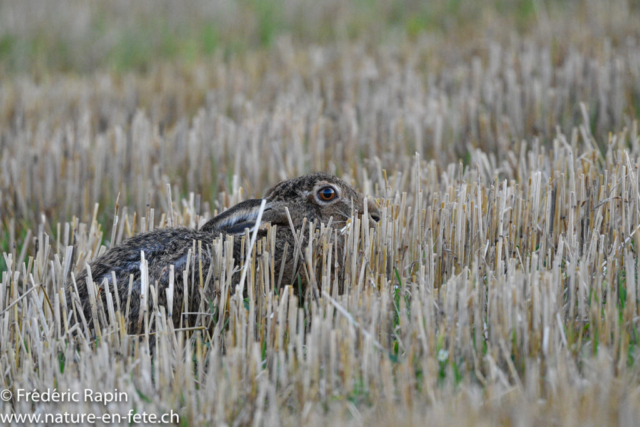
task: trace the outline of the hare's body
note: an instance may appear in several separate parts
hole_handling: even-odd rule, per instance
[[[179,325],[184,309],[192,313],[200,309],[202,295],[209,301],[217,290],[210,286],[204,290],[200,289],[200,266],[205,277],[209,273],[214,239],[227,235],[242,234],[256,225],[263,198],[242,202],[210,220],[199,230],[184,228],[165,228],[137,235],[110,249],[104,254],[90,263],[91,276],[101,303],[107,312],[107,293],[112,294],[114,308],[119,297],[122,313],[130,313],[127,320],[129,332],[136,331],[139,323],[142,298],[141,259],[142,251],[148,264],[149,285],[154,287],[158,305],[165,306],[172,315],[175,326]],[[287,284],[294,280],[301,263],[294,263],[294,250],[296,241],[292,229],[298,231],[306,222],[329,225],[340,230],[354,213],[363,213],[365,200],[361,194],[336,177],[320,173],[282,182],[267,192],[261,223],[276,226],[275,245],[273,256],[274,265],[278,272],[282,269],[283,284]],[[93,313],[86,269],[76,279],[78,303],[70,308],[80,308],[89,326],[93,327]],[[171,264],[174,268],[173,307],[166,307]],[[239,236],[234,241],[233,257],[237,264],[243,255]],[[368,211],[375,222],[380,218],[375,204],[368,202]],[[190,271],[197,267],[193,282],[191,273],[183,277],[188,260],[192,261]],[[309,230],[303,230],[299,244],[305,245]],[[67,295],[70,302],[73,297],[74,285],[69,283]],[[240,276],[236,271],[232,278],[235,285]],[[265,229],[259,228],[259,238],[266,235]],[[152,304],[151,295],[147,295],[145,304]],[[185,284],[189,287],[185,306]],[[189,252],[195,245],[196,251],[189,256]],[[109,286],[103,289],[104,282]]]
[[[113,297],[113,305],[117,305],[113,281],[114,272],[116,281],[115,286],[123,313],[129,312],[129,332],[136,331],[142,302],[141,257],[143,252],[148,265],[149,283],[157,289],[158,305],[167,307],[167,300],[166,290],[169,285],[170,265],[174,265],[174,293],[172,310],[166,310],[173,314],[174,324],[178,325],[183,299],[184,291],[182,275],[187,263],[189,251],[193,246],[193,241],[202,242],[202,256],[196,260],[202,264],[203,271],[208,272],[211,259],[210,249],[214,234],[186,228],[164,228],[140,234],[131,238],[109,250],[90,264],[92,280],[98,289],[103,307],[107,307],[106,290],[102,288],[105,280]],[[83,270],[76,281],[81,307],[87,322],[91,322],[92,316],[91,303],[87,286],[87,271]],[[193,292],[189,297],[188,311],[192,312],[198,309],[201,297],[199,292]],[[151,296],[147,295],[147,303],[151,302]],[[196,251],[194,257],[200,254]]]

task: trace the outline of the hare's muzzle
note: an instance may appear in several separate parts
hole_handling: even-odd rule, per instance
[[[373,221],[378,222],[380,221],[381,217],[380,211],[376,203],[373,199],[367,199],[367,208],[369,216]]]

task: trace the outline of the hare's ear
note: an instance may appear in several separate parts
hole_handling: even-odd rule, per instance
[[[262,199],[253,199],[239,203],[221,214],[211,219],[201,227],[201,230],[210,232],[219,231],[228,234],[242,234],[246,228],[253,229],[257,221]],[[271,222],[276,223],[280,222],[282,215],[274,203],[267,202],[263,211],[261,223]]]

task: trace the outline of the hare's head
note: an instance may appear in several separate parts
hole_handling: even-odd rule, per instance
[[[310,229],[305,224],[305,218],[309,223],[329,225],[334,229],[342,230],[353,216],[362,216],[366,212],[374,222],[380,221],[380,212],[372,199],[368,199],[339,178],[323,173],[316,173],[281,182],[268,191],[263,199],[247,200],[236,205],[212,219],[203,226],[201,230],[218,234],[242,234],[247,229],[254,230],[259,218],[262,204],[264,204],[259,223],[260,237],[266,236],[266,224],[277,227],[274,252],[274,267],[279,269],[279,277],[283,280],[282,284],[297,282],[308,283],[307,271],[302,275],[298,275],[303,262],[297,262],[295,245],[300,244],[305,248]],[[340,232],[335,247],[337,256],[341,256],[344,241]],[[237,241],[234,247],[234,255],[238,260],[242,255],[243,246]],[[297,233],[302,229],[302,242],[292,232],[292,227]],[[331,274],[340,273],[331,266]],[[318,268],[323,263],[317,263]]]
[[[348,220],[355,215],[363,215],[366,211],[372,220],[377,222],[380,218],[380,213],[373,199],[367,199],[359,192],[337,177],[323,173],[316,173],[281,182],[267,192],[265,198],[269,206],[276,211],[288,209],[294,226],[297,228],[302,225],[304,218],[326,224],[331,220],[331,224],[338,228],[342,228]]]
[[[265,203],[261,224],[268,223],[282,227],[299,229],[303,224],[305,218],[310,222],[316,221],[339,229],[343,228],[350,218],[363,215],[366,211],[371,219],[376,222],[380,220],[380,213],[373,199],[367,198],[342,180],[334,176],[323,173],[316,173],[281,182],[269,190],[264,197]],[[263,199],[252,199],[238,204],[211,220],[203,226],[203,230],[218,230],[228,234],[243,233],[245,228],[253,228],[258,218],[259,212]]]

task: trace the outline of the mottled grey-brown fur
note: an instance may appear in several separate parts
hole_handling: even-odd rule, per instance
[[[137,235],[112,248],[90,263],[91,275],[100,295],[101,302],[106,309],[106,293],[110,292],[114,298],[112,278],[115,271],[115,287],[124,310],[128,297],[130,276],[133,277],[129,310],[128,329],[130,333],[136,332],[140,313],[142,288],[140,265],[142,250],[148,263],[150,284],[155,287],[159,307],[167,305],[166,289],[169,285],[169,266],[174,265],[175,275],[173,305],[170,311],[176,328],[180,323],[184,291],[183,271],[186,266],[188,253],[194,242],[201,242],[202,254],[192,255],[192,265],[202,265],[203,275],[208,274],[212,261],[211,247],[214,239],[229,234],[242,234],[246,228],[251,228],[255,225],[262,199],[254,199],[240,203],[208,221],[198,230],[183,228],[164,228]],[[353,213],[363,214],[365,199],[363,195],[338,178],[324,173],[315,173],[279,183],[267,192],[265,197],[266,203],[261,222],[276,226],[276,241],[274,257],[274,266],[284,265],[283,284],[288,284],[295,278],[293,250],[295,242],[287,214],[287,209],[294,227],[298,231],[306,219],[310,222],[329,224],[330,217],[332,228],[341,229]],[[93,326],[91,305],[87,284],[87,273],[84,269],[76,280],[80,306],[89,326]],[[200,309],[201,295],[189,276],[187,283],[189,287],[188,312],[194,312]],[[329,203],[322,202],[317,196],[317,190],[329,186],[338,190],[339,198]],[[234,240],[234,259],[236,263],[242,258],[240,238]],[[367,207],[372,219],[378,221],[379,213],[374,203],[370,200]],[[217,290],[210,286],[204,298],[211,299]],[[283,265],[284,248],[288,243],[289,248]],[[110,289],[101,289],[106,278]],[[69,299],[73,284],[67,284]],[[303,245],[308,235],[307,230],[303,235]],[[240,274],[235,274],[232,279],[237,282]],[[267,233],[261,229],[259,238]],[[195,282],[200,283],[198,273]]]

